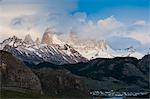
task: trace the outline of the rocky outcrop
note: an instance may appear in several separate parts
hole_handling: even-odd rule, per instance
[[[27,44],[34,44],[34,42],[31,37],[29,33],[28,35],[25,36],[24,42]]]
[[[41,44],[42,43],[43,44],[48,44],[48,45],[52,44],[52,40],[49,34],[49,33],[45,32],[43,35]]]
[[[44,33],[42,39],[41,43],[43,44],[47,44],[48,45],[52,44],[52,39],[53,29],[51,28],[47,28]]]
[[[35,44],[39,45],[40,43],[40,39],[38,37],[35,41]]]
[[[30,69],[20,60],[16,58],[11,54],[5,51],[0,50],[0,69],[2,76],[1,74],[2,78],[1,82],[2,84],[2,89],[19,91],[23,92],[27,92],[40,93],[41,95],[42,91],[42,90],[39,78],[30,70],[32,69]]]

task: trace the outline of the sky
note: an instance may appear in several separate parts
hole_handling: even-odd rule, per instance
[[[142,52],[146,52],[150,46],[150,30],[149,32],[150,24],[150,0],[0,0],[0,42],[5,39],[11,36],[15,35],[23,39],[25,35],[30,34],[35,40],[37,37],[41,37],[47,27],[55,27],[57,31],[63,34],[68,34],[72,31],[78,34],[82,38],[89,38],[99,40],[103,39],[109,42],[111,46],[117,49],[124,48],[131,46]]]

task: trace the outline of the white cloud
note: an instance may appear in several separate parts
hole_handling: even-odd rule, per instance
[[[14,28],[3,26],[5,27],[1,26],[0,27],[0,31],[1,29],[0,34],[0,42],[9,37],[12,37],[14,35],[19,36],[17,37],[23,38],[26,36],[24,35],[30,34],[34,40],[38,37],[41,37],[41,35],[36,28],[34,28],[28,31],[26,31],[23,29],[18,29],[20,30],[16,29],[12,29]]]
[[[80,32],[81,35],[85,37],[86,35],[88,38],[99,39],[105,39],[109,36],[119,35],[117,34],[121,31],[120,30],[124,29],[123,28],[123,24],[117,20],[112,16],[109,17],[105,19],[101,19],[95,22],[94,22],[91,20],[87,20],[87,22],[83,24],[78,28],[80,28],[78,32]]]
[[[144,45],[150,45],[150,34],[146,33],[132,33],[128,36],[135,39],[139,41]]]
[[[102,20],[98,20],[98,22],[97,23],[100,28],[109,29],[114,29],[119,28],[123,25],[118,21],[112,16],[111,16],[107,18]]]
[[[139,20],[135,22],[134,25],[146,25],[146,22],[143,20]]]
[[[64,15],[69,16],[67,13],[69,12],[67,11],[71,11],[76,8],[76,4],[77,0],[71,0],[73,1],[67,0],[27,0],[2,0],[0,3],[0,40],[2,40],[9,37],[13,35],[16,35],[22,38],[25,37],[23,36],[30,33],[33,37],[34,38],[41,35],[48,26],[53,26],[60,22],[56,20],[52,21],[54,19],[57,17],[58,17],[63,14],[63,16],[65,17]],[[66,21],[65,19],[64,23]],[[62,16],[61,19],[63,18]]]
[[[85,22],[87,17],[87,14],[84,12],[78,12],[73,15],[79,22]]]
[[[131,28],[127,30],[128,32],[129,33],[125,36],[130,37],[139,41],[145,46],[146,46],[150,45],[150,28],[149,30],[150,24],[148,23],[147,23],[143,20],[138,20],[140,21],[136,21],[135,23],[132,23],[134,24],[129,27]]]
[[[132,46],[135,48],[138,48],[142,46],[140,42],[140,41],[137,40],[129,37],[116,36],[112,36],[114,37],[111,37],[107,39],[110,44],[111,44],[114,49],[124,49],[129,47]],[[117,46],[116,47],[116,45],[117,45]]]
[[[23,15],[32,15],[37,13],[39,9],[36,5],[27,5],[24,4],[20,5],[0,5],[0,14],[1,12],[0,17],[7,18],[11,18]]]

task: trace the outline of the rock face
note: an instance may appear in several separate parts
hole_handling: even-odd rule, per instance
[[[17,48],[17,47],[22,45],[23,41],[22,43],[22,39],[20,39],[15,36],[12,37],[7,39],[6,39],[1,43],[0,44],[0,50],[3,50],[5,46],[10,45],[15,48]]]
[[[27,44],[34,44],[34,42],[31,37],[29,33],[28,35],[25,36],[24,42]]]
[[[89,95],[86,87],[83,81],[78,77],[65,70],[54,70],[50,68],[40,68],[35,70],[35,74],[37,74],[41,81],[42,89],[43,87],[43,92],[47,95],[49,95],[56,98],[64,97],[75,98],[79,97],[80,98],[85,97],[83,98],[88,97],[89,97]]]
[[[43,35],[41,44],[42,43],[43,44],[48,44],[48,45],[52,44],[52,40],[49,34],[49,33],[45,32]]]
[[[42,91],[42,90],[39,78],[31,71],[32,70],[28,68],[23,62],[18,59],[17,59],[11,54],[7,52],[3,51],[0,50],[0,68],[2,75],[2,89],[13,90],[18,90],[22,92],[27,92],[25,91],[36,93],[40,93],[41,95]]]
[[[40,43],[40,39],[38,37],[35,41],[36,45],[39,45]]]
[[[61,46],[65,44],[65,42],[61,41],[57,34],[60,34],[58,32],[54,32],[56,31],[51,28],[47,28],[44,34],[43,35],[42,40],[42,44],[52,45],[52,44],[56,45],[60,45]]]
[[[52,36],[53,32],[51,28],[47,28],[43,35],[42,40],[41,44],[42,43],[43,44],[47,44],[48,45],[52,44]]]

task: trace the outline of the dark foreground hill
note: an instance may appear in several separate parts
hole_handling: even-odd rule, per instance
[[[84,80],[90,90],[114,90],[133,91],[142,91],[149,90],[149,83],[150,85],[149,79],[150,55],[146,55],[141,59],[139,60],[135,58],[131,57],[117,57],[112,59],[108,59],[102,58],[92,60],[88,62],[83,63],[71,64],[60,65],[56,65],[49,63],[45,62],[34,66],[33,64],[28,66],[34,68],[43,68],[43,67],[47,68],[62,69],[64,68],[68,70],[74,74],[83,77],[82,79]]]
[[[23,98],[39,98],[44,97],[49,98],[53,97],[57,98],[64,97],[77,97],[81,98],[84,97],[89,97],[88,91],[83,81],[79,77],[72,74],[66,70],[59,70],[48,68],[36,69],[32,70],[28,67],[20,60],[16,58],[11,54],[5,51],[0,51],[0,58],[1,82],[0,82],[2,86],[1,87],[1,94],[2,98],[14,98],[18,97]]]
[[[81,76],[85,76],[88,78],[89,78],[100,81],[100,82],[104,82],[104,84],[109,83],[118,85],[114,88],[112,89],[120,89],[125,87],[121,87],[121,86],[125,86],[128,90],[134,90],[134,87],[136,91],[139,90],[145,89],[149,89],[149,76],[150,59],[150,55],[146,55],[146,56],[141,59],[142,60],[138,60],[135,58],[130,57],[122,58],[120,57],[112,59],[97,59],[90,61],[86,63],[81,63],[73,65],[65,65],[64,67],[69,70],[73,73]],[[120,88],[119,87],[120,85]]]

